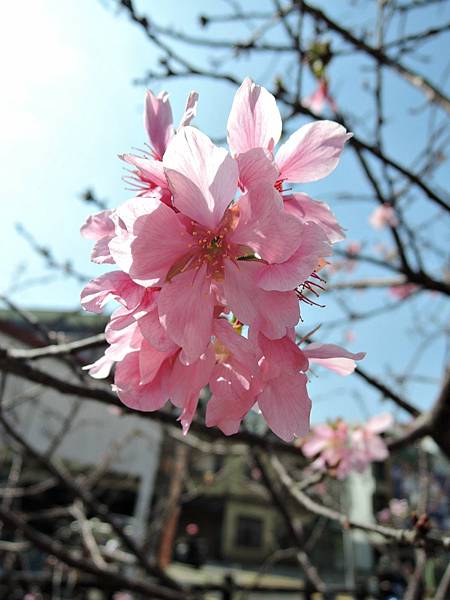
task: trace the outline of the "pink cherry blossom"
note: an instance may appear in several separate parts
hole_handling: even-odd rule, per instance
[[[380,522],[383,523],[388,523],[391,517],[391,513],[389,509],[390,508],[385,508],[383,509],[377,513],[377,517]]]
[[[351,343],[355,341],[356,339],[356,334],[354,330],[350,329],[349,329],[345,331],[345,338],[347,342]]]
[[[260,332],[257,339],[251,339],[258,357],[259,375],[255,373],[253,386],[247,403],[241,401],[238,408],[230,410],[230,405],[237,406],[236,402],[230,401],[225,405],[220,405],[219,398],[209,402],[207,409],[207,424],[217,424],[225,433],[238,431],[241,420],[255,402],[271,430],[285,441],[292,441],[295,437],[305,435],[309,428],[309,418],[311,407],[311,402],[307,392],[307,373],[310,361],[306,350],[302,351],[291,336],[287,335],[280,339],[270,339]],[[322,359],[325,365],[341,374],[349,374],[354,368],[355,360],[360,360],[365,354],[352,354],[337,346],[316,344],[316,348],[311,344],[311,355],[319,354],[327,357]],[[227,415],[226,430],[219,422],[216,414]],[[340,359],[344,364],[333,364]],[[250,343],[245,339],[246,345],[251,347]]]
[[[366,423],[354,429],[351,435],[351,442],[353,453],[352,463],[354,467],[358,472],[362,472],[372,461],[381,461],[386,459],[389,453],[388,449],[380,434],[392,426],[393,420],[391,414],[383,414],[372,418]]]
[[[302,221],[309,223],[314,223],[323,229],[330,243],[338,242],[344,239],[345,235],[337,220],[326,203],[314,200],[307,195],[302,193],[283,194],[285,210],[294,215]]]
[[[336,166],[345,142],[351,137],[341,125],[330,121],[320,121],[308,124],[293,133],[274,156],[275,147],[281,137],[281,117],[274,98],[270,93],[247,78],[236,93],[228,121],[228,140],[230,148],[239,165],[239,181],[243,189],[250,188],[257,178],[267,183],[271,183],[282,193],[283,182],[304,183],[318,180],[332,172]],[[327,204],[310,199],[306,194],[293,193],[283,196],[286,210],[298,218],[304,223],[314,223],[323,229],[331,244],[343,239],[344,234]]]
[[[328,83],[326,79],[323,78],[319,80],[317,88],[312,94],[306,97],[302,100],[302,104],[307,107],[313,112],[319,114],[323,111],[324,108],[327,103],[331,110],[335,112],[337,111],[337,107],[335,102],[333,98],[330,94],[328,88]]]
[[[105,210],[90,216],[88,218],[81,228],[80,231],[84,238],[96,241],[91,256],[91,261],[101,264],[114,262],[110,254],[108,243],[114,235],[115,228],[112,218],[113,210]]]
[[[394,227],[398,225],[398,218],[393,207],[387,204],[383,204],[375,208],[370,217],[369,220],[370,225],[375,229],[382,229],[388,226]]]
[[[334,423],[315,426],[302,445],[302,452],[309,458],[315,458],[312,467],[319,470],[334,469],[337,479],[344,479],[351,471],[362,472],[374,461],[384,461],[388,455],[388,449],[380,434],[390,427],[393,421],[391,415],[387,414],[371,418],[367,423],[351,427],[340,419]]]
[[[175,134],[172,112],[167,92],[162,92],[156,97],[149,89],[146,93],[144,115],[144,125],[150,145],[150,152],[143,152],[142,157],[130,154],[123,154],[120,158],[135,168],[126,179],[130,183],[140,196],[147,196],[157,189],[161,194],[161,200],[166,203],[170,203],[170,193],[162,162],[167,146]],[[192,120],[196,115],[198,95],[196,92],[191,92],[187,99],[185,110],[180,122],[179,128],[189,125]]]
[[[346,247],[347,254],[351,255],[356,257],[360,253],[362,246],[361,242],[357,241],[352,241],[347,244],[347,249]]]
[[[145,293],[145,288],[136,284],[127,274],[121,271],[113,271],[90,281],[81,292],[81,303],[84,309],[93,312],[100,313],[104,307],[109,301],[114,300],[131,309],[137,306],[142,300]]]
[[[325,470],[330,468],[335,470],[337,479],[345,479],[352,470],[351,449],[349,442],[349,429],[348,424],[341,420],[337,420],[334,424],[325,424],[314,427],[312,431],[305,441],[302,446],[302,451],[305,456],[309,458],[316,457],[312,465],[313,468],[320,470]]]
[[[319,228],[312,234],[313,225],[304,225],[285,211],[278,193],[272,186],[262,185],[247,191],[236,203],[231,204],[237,189],[238,175],[237,164],[226,151],[215,146],[208,137],[192,127],[184,127],[172,140],[165,153],[164,164],[176,212],[155,198],[143,198],[138,211],[119,211],[118,215],[128,228],[127,242],[123,237],[122,223],[118,229],[118,238],[112,240],[109,246],[114,260],[135,282],[145,286],[161,286],[158,302],[160,320],[174,342],[183,348],[183,360],[187,363],[197,360],[210,341],[214,306],[225,303],[241,321],[260,329],[272,338],[282,337],[287,329],[298,323],[299,313],[295,288],[310,275],[323,255],[330,252],[326,239]],[[239,260],[258,252],[260,259]]]
[[[385,508],[378,512],[377,516],[379,521],[385,523],[392,521],[401,521],[407,517],[409,512],[409,504],[408,500],[404,498],[400,499],[396,498],[389,499],[389,505]]]
[[[206,426],[218,426],[225,434],[229,435],[238,431],[242,420],[255,403],[255,396],[260,390],[261,386],[256,353],[251,343],[235,331],[228,323],[219,320],[215,324],[215,331],[216,335],[214,345],[217,362],[213,370],[210,383],[210,387],[212,395],[207,405],[206,418]]]
[[[303,348],[303,353],[308,360],[310,364],[316,364],[344,376],[350,375],[356,369],[356,361],[362,360],[365,356],[365,352],[356,353],[352,353],[334,344],[325,344],[311,343]]]
[[[414,284],[408,283],[402,285],[392,286],[388,289],[391,296],[397,299],[402,300],[409,297],[418,291],[419,287]]]
[[[278,172],[278,182],[286,181],[296,183],[303,183],[315,181],[324,177],[331,173],[337,165],[342,150],[346,141],[351,137],[342,125],[324,120],[305,125],[291,135],[288,139],[278,150],[275,156],[275,162]],[[262,148],[272,153],[281,136],[281,117],[274,97],[265,89],[246,78],[236,93],[228,121],[228,143],[234,155],[241,155],[255,148]]]
[[[81,293],[82,308],[99,313],[109,301],[116,304],[105,330],[107,348],[100,358],[86,367],[94,378],[114,377],[114,388],[123,404],[138,411],[156,411],[170,403],[177,408],[183,432],[187,433],[196,413],[202,389],[209,386],[210,396],[206,404],[205,425],[218,427],[227,435],[237,432],[243,419],[252,409],[259,411],[273,432],[287,442],[308,432],[311,403],[307,390],[309,371],[316,363],[347,376],[365,353],[354,354],[332,344],[310,344],[301,349],[295,341],[295,328],[300,318],[299,299],[314,303],[305,296],[307,290],[317,294],[324,284],[317,272],[331,253],[332,244],[344,238],[342,229],[328,206],[299,193],[281,194],[283,181],[298,182],[314,181],[333,171],[348,135],[339,124],[323,121],[305,126],[291,136],[274,157],[273,152],[281,134],[281,118],[272,94],[247,79],[236,95],[228,124],[231,154],[189,124],[196,112],[197,94],[190,94],[179,128],[175,130],[167,94],[147,92],[144,119],[150,150],[142,156],[122,156],[133,167],[139,194],[115,209],[95,214],[81,227],[83,236],[94,241],[93,262],[115,263],[115,270],[91,280]],[[355,436],[354,442],[372,457],[377,443],[370,428]],[[341,471],[345,468],[344,452],[337,462],[334,449],[324,454],[324,464],[339,464]]]
[[[389,502],[389,510],[393,516],[399,518],[403,518],[407,516],[409,508],[409,504],[407,499],[403,498],[402,499],[392,498]]]
[[[291,441],[297,436],[305,435],[309,429],[309,419],[311,407],[311,402],[307,392],[307,378],[304,372],[308,367],[308,362],[303,353],[295,343],[287,336],[279,340],[270,340],[260,333],[258,342],[263,356],[260,360],[261,372],[263,386],[261,392],[257,397],[258,406],[271,430],[285,441]]]

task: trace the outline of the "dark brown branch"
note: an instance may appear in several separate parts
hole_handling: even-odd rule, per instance
[[[417,417],[421,414],[419,410],[383,383],[368,373],[360,367],[358,367],[354,370],[356,374],[370,385],[381,392],[384,396],[390,399],[400,407],[411,415]]]
[[[96,566],[93,562],[76,555],[66,550],[64,545],[33,528],[16,514],[10,511],[6,511],[0,507],[0,520],[9,526],[22,532],[25,538],[35,545],[37,548],[50,555],[55,557],[68,566],[90,575],[97,577],[100,581],[106,578],[111,582],[115,582],[117,589],[124,589],[146,595],[146,597],[157,598],[163,600],[185,600],[190,597],[186,592],[181,592],[169,589],[148,581],[141,581],[135,577],[131,578],[119,574],[109,569],[104,569]]]
[[[350,528],[359,529],[370,533],[374,533],[403,544],[421,547],[427,544],[440,547],[447,549],[450,548],[450,536],[436,534],[432,535],[430,534],[425,538],[415,529],[399,529],[365,522],[350,518],[336,510],[327,507],[317,502],[301,490],[296,487],[294,482],[286,470],[276,456],[272,454],[271,463],[281,482],[286,492],[304,508],[313,513],[338,523],[344,528]]]
[[[405,432],[401,435],[388,441],[389,450],[392,452],[408,446],[415,442],[432,433],[429,421],[429,415],[426,413],[414,419],[410,425],[406,428]]]
[[[142,568],[151,576],[157,577],[167,585],[173,588],[179,588],[177,583],[155,566],[150,563],[147,557],[142,550],[126,532],[116,518],[111,515],[108,507],[97,501],[90,492],[84,489],[74,480],[70,476],[62,467],[56,465],[54,461],[35,450],[16,429],[15,430],[0,411],[0,422],[3,427],[9,436],[13,438],[25,451],[29,455],[33,457],[37,462],[43,465],[46,470],[59,480],[64,487],[72,494],[74,498],[78,498],[83,501],[85,505],[101,519],[109,524],[122,542],[136,557]]]
[[[426,95],[430,102],[437,104],[450,115],[450,99],[430,81],[428,79],[408,68],[398,61],[392,58],[380,49],[369,45],[363,40],[357,37],[348,29],[344,27],[330,17],[323,11],[316,7],[302,0],[297,0],[297,4],[307,13],[326,24],[329,29],[337,33],[346,41],[350,43],[356,48],[375,59],[378,62],[394,70],[413,86],[418,89]]]
[[[423,42],[427,41],[431,38],[441,34],[450,30],[450,23],[446,23],[445,25],[438,27],[434,27],[427,30],[408,35],[398,39],[392,40],[384,45],[384,48],[395,48],[399,46],[401,47],[409,44],[413,42]]]
[[[428,435],[430,435],[438,445],[445,456],[450,459],[450,438],[448,432],[448,425],[450,417],[450,368],[448,368],[444,381],[437,398],[431,410],[419,415],[406,430],[403,435],[390,441],[389,446],[391,451],[400,449]]]
[[[128,13],[130,18],[141,27],[149,39],[160,49],[165,53],[167,58],[174,61],[185,69],[181,72],[177,72],[171,67],[167,67],[167,71],[161,78],[197,76],[225,81],[237,86],[241,83],[239,79],[230,73],[221,73],[215,70],[206,70],[192,64],[162,41],[155,32],[146,17],[138,15],[131,0],[121,0],[120,4]],[[354,136],[349,143],[359,148],[366,150],[383,162],[398,171],[412,183],[418,187],[432,200],[443,208],[450,211],[450,205],[426,184],[420,176],[414,173],[393,159],[387,156],[378,148],[369,144]],[[276,94],[278,98],[292,108],[295,114],[305,114],[315,119],[319,118],[313,112],[301,104],[298,100],[290,101],[282,94]],[[152,74],[152,79],[157,75]]]
[[[297,547],[299,551],[297,555],[298,560],[304,571],[308,583],[313,586],[314,590],[319,592],[326,593],[327,589],[324,581],[320,578],[316,569],[309,559],[304,549],[305,542],[303,532],[294,525],[294,519],[286,503],[282,492],[277,488],[272,480],[264,462],[264,458],[259,456],[258,452],[253,452],[253,458],[258,468],[260,469],[264,483],[271,496],[273,503],[278,509],[283,519],[288,532],[293,542]]]
[[[421,600],[420,591],[421,583],[423,578],[426,565],[427,559],[426,553],[424,549],[418,548],[415,553],[416,557],[416,565],[414,571],[411,575],[409,579],[407,588],[404,595],[404,600]]]

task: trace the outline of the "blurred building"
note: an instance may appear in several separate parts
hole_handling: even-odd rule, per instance
[[[155,421],[120,412],[120,408],[81,398],[64,395],[55,390],[9,375],[6,379],[4,405],[9,418],[34,449],[70,464],[71,471],[92,480],[98,498],[106,502],[129,525],[134,536],[144,542],[149,553],[160,554],[161,561],[167,564],[173,559],[201,566],[204,562],[257,568],[278,551],[293,547],[286,526],[250,456],[231,452],[213,453],[196,445],[195,437],[184,441],[172,428],[165,430]],[[310,492],[355,519],[370,522],[382,519],[397,526],[409,526],[410,510],[402,514],[388,504],[391,499],[406,499],[408,507],[416,506],[420,492],[417,464],[426,460],[430,480],[429,513],[433,523],[444,530],[450,528],[450,469],[432,443],[426,441],[419,450],[410,448],[397,453],[387,461],[360,475],[351,476],[345,484],[328,479]],[[313,562],[327,580],[353,586],[359,577],[374,574],[380,554],[385,551],[383,538],[359,531],[343,531],[339,525],[302,510],[286,497],[288,508],[304,534],[305,547]],[[34,311],[31,316],[60,341],[80,339],[103,331],[107,319],[78,313]],[[38,329],[12,311],[0,311],[0,346],[30,348],[47,345]],[[64,489],[53,483],[36,498],[24,499],[23,509],[37,510],[67,502]],[[35,361],[39,368],[64,380],[79,383],[79,374],[70,361],[49,358]],[[24,470],[22,484],[35,483],[47,478],[39,464],[30,461]],[[9,474],[8,452],[5,440],[0,438],[0,486]],[[298,567],[293,554],[287,553],[277,564],[277,569],[298,576]],[[300,473],[306,463],[299,449],[298,457],[289,458],[289,468]],[[78,355],[84,364],[93,361],[102,350],[98,348]],[[97,533],[107,544],[113,537],[108,528],[100,527]]]
[[[48,387],[42,386],[8,374],[5,384],[4,406],[10,419],[34,449],[53,457],[67,461],[73,470],[83,473],[98,471],[96,489],[99,497],[104,497],[117,513],[132,515],[135,521],[135,535],[138,536],[147,518],[152,499],[155,477],[159,463],[159,452],[162,434],[160,425],[150,420],[122,414],[120,410],[91,400],[65,395]],[[104,330],[106,319],[100,316],[66,312],[33,311],[30,316],[61,342],[91,336]],[[0,346],[19,348],[39,347],[47,344],[38,329],[11,310],[0,311]],[[64,361],[54,358],[46,358],[35,362],[40,369],[66,381],[80,383],[77,369],[72,368],[71,360]],[[87,351],[78,355],[84,364],[91,362],[102,352],[98,349]],[[42,477],[42,471],[37,464],[33,473],[27,468],[25,475],[32,482]],[[46,506],[45,492],[38,500],[38,504]],[[46,493],[51,495],[57,493],[52,487]],[[0,438],[0,450],[5,440]]]

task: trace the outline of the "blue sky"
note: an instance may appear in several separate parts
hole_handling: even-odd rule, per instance
[[[4,83],[0,99],[0,165],[3,188],[2,253],[4,259],[0,264],[0,291],[5,292],[19,281],[47,276],[48,269],[14,228],[20,222],[42,244],[48,246],[59,260],[71,259],[79,271],[93,277],[100,269],[89,262],[90,244],[79,236],[79,228],[91,209],[79,199],[81,193],[90,186],[113,207],[131,196],[122,180],[123,166],[117,155],[145,142],[141,116],[143,89],[130,83],[157,64],[158,53],[142,33],[107,1],[36,0],[32,2],[15,2],[3,7],[0,28],[0,58]],[[428,311],[441,311],[441,301],[428,294],[381,318],[352,326],[356,340],[349,347],[369,352],[364,366],[373,374],[405,369],[413,349],[411,327]],[[348,150],[337,170],[327,179],[307,187],[307,192],[331,204],[351,240],[365,239],[367,244],[390,243],[386,233],[373,233],[366,224],[374,205],[364,200],[367,189]],[[421,107],[424,97],[396,78],[386,75],[386,98],[388,121],[386,144],[390,154],[408,164],[413,160],[430,126],[429,120],[410,111]],[[379,410],[378,394],[368,393],[355,378],[343,379],[333,376],[323,376],[312,381],[311,392],[316,398],[313,415],[317,420],[342,414],[358,419]],[[223,136],[234,89],[227,84],[180,80],[163,85],[170,93],[176,121],[180,116],[187,93],[194,88],[200,92],[199,116],[194,123],[214,138]],[[332,88],[340,107],[355,112],[363,123],[360,130],[370,139],[370,122],[373,112],[370,97],[356,82],[372,76],[365,63],[353,52],[331,67]],[[58,278],[54,281],[15,292],[11,297],[22,306],[61,309],[78,309],[79,282]],[[160,24],[173,25],[190,33],[196,29],[195,15],[204,12],[226,12],[226,3],[197,0],[194,4],[171,1],[158,3],[157,19]],[[274,72],[289,77],[289,63],[283,60],[274,62],[261,55],[251,59],[235,58],[225,61],[224,68],[270,86]],[[442,368],[443,340],[422,350],[420,372],[438,376]],[[305,328],[334,320],[341,314],[329,299],[327,309],[304,309]],[[386,291],[351,296],[349,301],[361,311],[390,301]],[[448,7],[417,12],[408,27],[414,32],[426,18],[430,25],[448,19]],[[370,23],[374,16],[372,8],[375,3],[359,2],[344,18],[349,21]],[[445,85],[445,63],[437,60],[413,66]],[[418,404],[427,405],[434,388],[415,383],[407,389]],[[434,57],[448,54],[445,37],[424,47],[424,53]],[[429,215],[430,204],[414,202],[409,210],[414,220],[421,221]],[[234,24],[209,30],[221,39],[237,27],[245,34],[245,27]],[[359,201],[337,201],[338,191],[349,190],[349,180],[353,194],[362,196]],[[327,331],[327,341],[343,342],[342,330]],[[321,4],[343,18],[341,2]],[[202,61],[203,49],[189,49],[189,61]],[[443,188],[448,183],[444,166],[435,179]],[[249,0],[245,5],[259,10],[270,2]],[[312,80],[306,73],[304,87],[306,95],[314,89]],[[359,268],[354,277],[374,274],[372,270]],[[276,40],[283,33],[276,28],[271,34]],[[291,127],[307,122],[301,117]],[[219,51],[218,56],[224,60],[225,51]],[[156,82],[155,92],[163,87]],[[438,124],[444,116],[438,112]],[[435,235],[443,235],[438,226]],[[143,1],[140,6],[154,5]],[[176,45],[185,52],[187,47]]]

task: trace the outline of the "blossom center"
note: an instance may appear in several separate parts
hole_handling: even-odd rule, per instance
[[[224,261],[227,259],[236,260],[240,253],[240,247],[229,240],[229,234],[233,231],[237,224],[239,215],[237,209],[233,206],[227,210],[220,224],[215,230],[208,229],[192,220],[189,229],[192,237],[189,247],[194,256],[192,267],[199,269],[202,265],[207,265],[207,275],[217,281],[223,281],[224,275]]]

